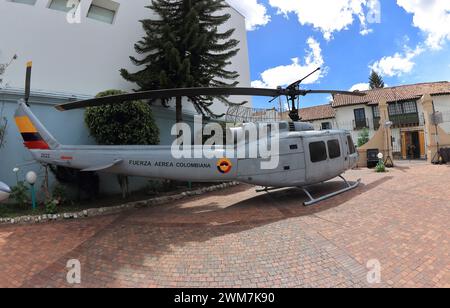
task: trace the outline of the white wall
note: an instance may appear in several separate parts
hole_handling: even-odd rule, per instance
[[[322,123],[326,123],[327,122],[331,123],[332,127],[332,129],[339,129],[339,128],[335,119],[326,119],[322,120],[308,121],[308,122],[312,124],[316,130],[321,130],[322,128]]]
[[[360,133],[360,130],[357,131],[353,130],[353,123],[355,119],[354,110],[357,109],[364,108],[366,117],[369,121],[370,130],[369,131],[369,137],[372,138],[376,131],[373,128],[373,116],[372,107],[365,105],[355,105],[353,106],[347,106],[343,107],[335,108],[336,114],[336,119],[337,125],[339,129],[347,130],[351,131],[352,136],[355,142],[357,141]]]
[[[86,16],[92,0],[81,0],[81,24],[69,24],[66,20],[66,13],[48,9],[49,0],[38,0],[34,6],[0,0],[0,63],[6,63],[15,53],[20,57],[7,71],[4,78],[10,87],[23,88],[25,64],[28,60],[34,60],[32,88],[36,90],[92,95],[104,90],[113,88],[127,90],[133,89],[134,85],[123,80],[118,71],[123,67],[132,71],[138,70],[129,60],[129,55],[135,55],[134,45],[144,34],[139,20],[151,17],[151,11],[145,8],[150,0],[114,0],[120,4],[113,25],[88,18]],[[240,41],[240,52],[234,59],[230,69],[240,72],[240,86],[250,86],[250,75],[247,42],[244,17],[234,9],[228,9],[232,16],[227,28],[236,28],[235,38]],[[212,109],[218,113],[225,111],[225,106],[217,106]],[[244,98],[235,98],[240,103]]]
[[[436,111],[441,112],[443,113],[444,123],[440,125],[446,132],[450,134],[450,95],[446,95],[444,96],[434,96],[433,99]]]

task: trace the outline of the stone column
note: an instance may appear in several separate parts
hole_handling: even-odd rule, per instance
[[[389,155],[393,160],[393,149],[391,145],[392,135],[391,128],[385,128],[385,122],[389,121],[389,117],[387,101],[383,99],[379,101],[380,119],[380,128],[376,131],[374,136],[364,145],[358,149],[360,157],[358,164],[358,167],[367,167],[367,150],[372,149],[378,149],[384,156],[386,159]]]
[[[380,121],[380,128],[383,132],[383,145],[382,149],[380,149],[386,159],[388,156],[393,160],[392,136],[392,131],[390,127],[385,127],[385,123],[389,121],[389,117],[388,106],[386,99],[382,99],[379,101]]]
[[[430,164],[437,152],[438,136],[436,130],[436,126],[432,124],[432,117],[434,113],[432,97],[428,93],[422,96],[419,102],[423,107],[425,126],[425,133],[427,148],[426,147],[427,159]]]

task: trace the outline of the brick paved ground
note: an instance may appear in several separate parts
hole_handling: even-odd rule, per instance
[[[82,287],[336,287],[368,287],[366,263],[373,258],[379,260],[382,266],[382,286],[407,287],[450,287],[450,166],[406,165],[382,175],[366,170],[351,171],[347,175],[352,181],[362,176],[363,184],[358,189],[309,208],[301,207],[305,197],[301,191],[292,189],[266,194],[256,194],[252,187],[242,186],[205,196],[181,201],[177,203],[110,216],[74,221],[25,226],[0,226],[0,287],[30,286],[35,287],[70,287],[66,282],[66,262],[70,259],[80,259],[82,266]],[[315,192],[331,191],[338,183],[330,183]]]

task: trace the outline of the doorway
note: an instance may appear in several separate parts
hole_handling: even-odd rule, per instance
[[[425,154],[424,131],[406,131],[402,133],[402,155],[403,159],[415,160],[418,159],[425,159]]]

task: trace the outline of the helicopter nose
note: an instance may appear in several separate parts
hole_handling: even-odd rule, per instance
[[[11,189],[5,184],[2,182],[0,182],[0,202],[4,201],[8,199],[11,193]]]

